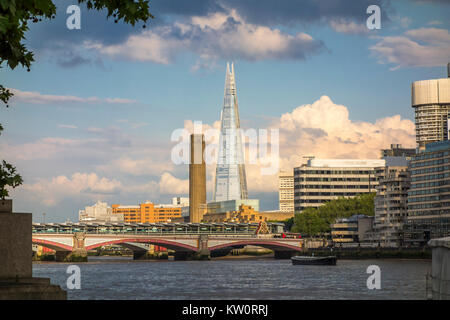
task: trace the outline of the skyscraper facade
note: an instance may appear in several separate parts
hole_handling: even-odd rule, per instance
[[[424,150],[427,143],[449,140],[450,106],[450,73],[447,78],[417,81],[412,83],[412,106],[415,110],[416,140],[419,150]]]
[[[214,201],[222,201],[248,199],[248,197],[246,177],[244,159],[242,141],[240,130],[240,123],[235,80],[234,65],[227,63],[223,106],[221,114],[221,130],[219,140],[218,160],[216,170],[214,194]]]

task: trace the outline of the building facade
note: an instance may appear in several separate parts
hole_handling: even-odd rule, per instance
[[[333,243],[337,244],[344,243],[359,243],[365,241],[366,234],[372,230],[373,221],[374,217],[370,217],[365,215],[355,215],[348,218],[337,219],[335,223],[331,225],[331,235]]]
[[[441,141],[449,139],[450,86],[450,73],[447,78],[417,81],[412,83],[412,106],[415,111],[416,139],[417,145],[420,150],[424,150],[427,143]]]
[[[365,193],[376,192],[376,187],[378,184],[374,169],[385,166],[385,160],[381,159],[318,159],[310,158],[305,165],[294,168],[294,202],[295,212],[300,212],[305,209],[311,207],[316,208],[329,201],[342,197],[353,197],[359,194]]]
[[[294,212],[294,176],[293,171],[288,172],[284,171],[280,171],[278,177],[279,202],[279,211],[284,212]]]
[[[416,155],[410,162],[411,178],[411,187],[408,193],[408,214],[404,226],[404,238],[405,244],[412,245],[424,245],[431,239],[450,236],[450,140],[439,142],[427,144],[424,150]]]
[[[404,157],[386,157],[386,166],[377,170],[376,175],[378,181],[377,192],[374,200],[375,208],[375,214],[373,230],[373,234],[370,240],[379,243],[384,246],[397,247],[403,245],[403,225],[407,215],[407,199],[411,181],[410,174],[408,167],[408,160]]]
[[[410,160],[412,156],[416,155],[416,149],[414,148],[405,148],[400,144],[391,144],[390,149],[382,149],[381,152],[381,159],[385,158],[386,157],[404,157],[408,160]]]
[[[108,206],[106,202],[99,201],[92,206],[86,206],[84,210],[79,210],[79,222],[124,222],[124,216],[119,214],[115,215],[112,214],[112,208]]]
[[[240,129],[240,123],[235,80],[234,66],[227,63],[223,106],[221,114],[221,129],[219,139],[219,146],[215,180],[214,195],[213,197],[214,201],[221,201],[247,199],[248,195],[242,140]]]
[[[112,215],[121,214],[124,218],[124,222],[129,223],[161,223],[172,222],[173,219],[181,218],[182,214],[182,210],[180,206],[177,206],[169,204],[153,204],[152,202],[148,201],[137,205],[131,205],[126,206],[117,204],[112,204]]]

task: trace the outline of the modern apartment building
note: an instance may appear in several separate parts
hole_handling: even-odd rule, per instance
[[[411,176],[411,187],[408,193],[408,214],[404,226],[404,238],[405,244],[414,245],[425,245],[430,239],[442,237],[450,236],[450,140],[439,142],[427,144],[424,150],[416,155],[410,162]]]
[[[412,106],[415,110],[416,140],[419,149],[424,150],[427,143],[446,140],[449,139],[450,87],[450,73],[447,78],[417,81],[412,83]]]
[[[131,223],[163,223],[170,222],[174,219],[181,218],[182,211],[181,206],[175,205],[165,204],[167,205],[161,204],[157,205],[149,201],[136,205],[131,205],[126,206],[117,204],[112,204],[112,214],[122,214],[124,218],[124,222]]]
[[[288,172],[284,171],[280,171],[278,177],[279,201],[279,211],[284,212],[294,212],[294,176],[293,171]]]
[[[300,212],[305,209],[311,207],[317,208],[326,202],[341,197],[353,197],[359,194],[365,193],[376,192],[376,187],[378,183],[375,173],[375,168],[385,167],[385,160],[381,159],[317,159],[311,158],[304,164],[299,167],[294,168],[294,200],[295,212]]]
[[[384,246],[395,247],[403,245],[403,224],[407,214],[407,198],[411,180],[408,168],[408,160],[404,157],[385,157],[386,162],[386,166],[376,171],[376,177],[379,183],[376,188],[377,192],[376,196],[374,200],[375,204],[375,216],[374,220],[373,233],[370,240],[379,243]]]

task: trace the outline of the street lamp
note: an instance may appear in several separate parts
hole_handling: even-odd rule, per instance
[[[41,214],[43,215],[43,224],[45,224],[45,217],[46,213]]]

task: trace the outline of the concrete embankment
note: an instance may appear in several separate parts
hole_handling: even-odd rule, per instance
[[[335,255],[339,259],[390,259],[388,258],[397,259],[431,259],[431,248],[427,247],[423,248],[386,248],[382,247],[378,248],[360,248],[333,248],[332,250],[329,248],[320,248],[308,249],[301,254],[306,255],[324,256]]]

